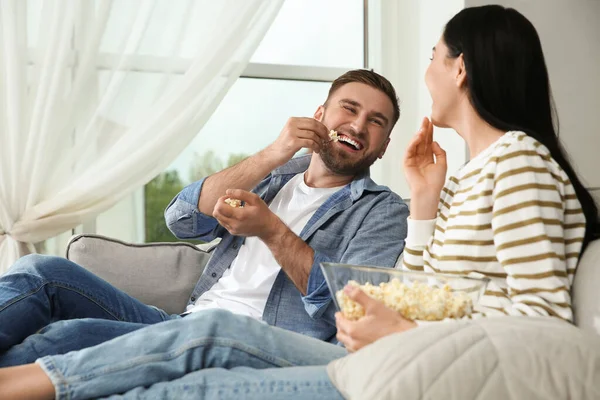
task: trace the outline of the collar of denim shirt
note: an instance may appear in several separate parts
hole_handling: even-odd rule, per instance
[[[350,185],[351,197],[354,202],[362,196],[364,191],[375,192],[380,192],[391,191],[388,187],[375,183],[370,177],[370,170],[368,169],[359,175],[357,175]],[[272,176],[281,175],[294,175],[305,172],[308,168],[312,155],[309,154],[295,157],[285,164],[272,172]]]

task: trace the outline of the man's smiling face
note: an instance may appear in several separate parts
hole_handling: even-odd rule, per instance
[[[329,129],[337,131],[338,141],[325,142],[319,154],[324,164],[331,172],[342,175],[356,175],[368,169],[377,159],[382,157],[389,142],[389,135],[393,126],[394,107],[388,96],[380,90],[359,82],[351,82],[340,87],[330,96],[325,105],[320,107],[314,115]]]

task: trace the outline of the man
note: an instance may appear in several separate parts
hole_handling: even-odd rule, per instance
[[[222,239],[192,293],[185,315],[213,308],[223,309],[260,319],[269,324],[328,341],[335,340],[334,304],[319,266],[321,262],[329,261],[392,267],[403,249],[408,208],[398,196],[385,187],[376,185],[369,177],[368,171],[373,162],[384,155],[392,129],[400,114],[394,89],[386,79],[371,71],[357,70],[348,72],[334,81],[325,104],[318,107],[313,118],[290,118],[275,142],[262,151],[235,166],[186,187],[168,206],[165,215],[168,227],[180,238]],[[151,324],[181,317],[168,315],[163,311],[142,304],[69,261],[51,257],[32,256],[21,259],[0,281],[0,352],[8,350],[0,359],[1,366],[30,362],[43,355],[61,353],[94,345]],[[313,150],[311,155],[291,159],[302,148]],[[230,207],[227,198],[243,201],[243,207]],[[70,319],[49,325],[38,334],[32,335],[51,321]],[[329,130],[337,131],[337,140],[331,140]]]

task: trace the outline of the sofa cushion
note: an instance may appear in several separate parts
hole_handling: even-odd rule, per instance
[[[575,323],[582,329],[600,335],[600,298],[598,295],[600,284],[600,240],[595,240],[589,244],[581,258],[578,265],[575,276],[572,291]]]
[[[156,306],[171,314],[183,312],[191,293],[203,270],[204,266],[210,257],[210,251],[215,244],[203,245],[203,249],[188,243],[169,243],[131,244],[99,235],[79,235],[72,238],[68,245],[66,257],[104,279],[118,288],[146,304]]]
[[[600,337],[583,331],[575,326],[555,318],[511,317],[498,317],[467,321],[441,322],[386,337],[359,351],[329,364],[328,373],[333,383],[347,399],[576,399],[599,399],[600,393]]]

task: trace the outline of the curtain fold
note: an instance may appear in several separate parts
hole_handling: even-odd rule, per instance
[[[39,242],[71,229],[104,211],[163,171],[196,136],[231,86],[240,75],[280,9],[283,0],[184,0],[175,2],[164,0],[130,0],[126,2],[106,0],[1,0],[0,5],[0,185],[0,274],[18,258],[35,250],[32,243]]]

